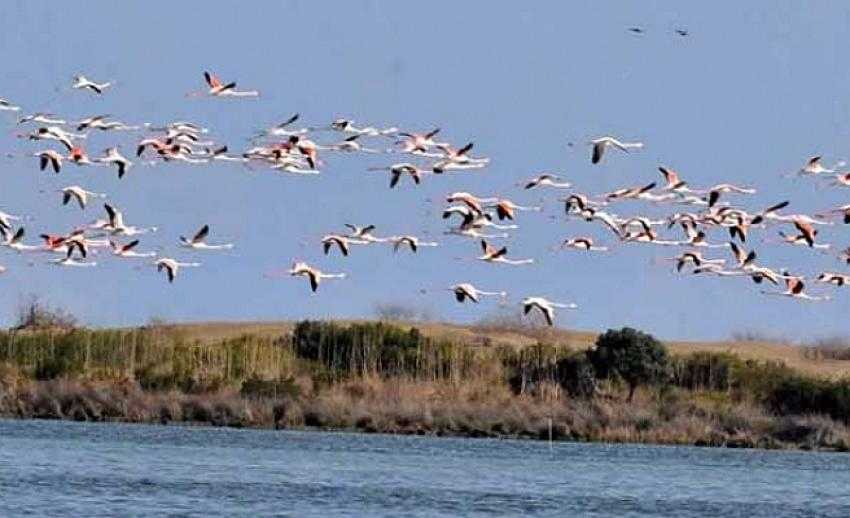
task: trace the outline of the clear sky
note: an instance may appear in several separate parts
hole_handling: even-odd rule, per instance
[[[320,177],[286,177],[237,165],[136,167],[120,182],[112,169],[67,167],[59,176],[38,172],[36,159],[3,158],[0,210],[30,215],[28,242],[43,231],[60,232],[103,215],[98,203],[86,211],[60,205],[55,189],[72,183],[109,194],[131,224],[162,227],[139,247],[203,261],[203,268],[184,272],[172,286],[152,269],[100,256],[98,268],[71,270],[45,265],[44,260],[0,250],[0,262],[10,270],[0,278],[0,323],[9,324],[21,299],[32,292],[96,325],[131,325],[156,317],[177,321],[371,316],[377,303],[401,302],[425,308],[442,320],[472,323],[495,310],[492,300],[478,306],[454,304],[447,292],[418,293],[460,281],[510,292],[514,302],[529,294],[579,303],[580,310],[558,315],[559,326],[595,330],[630,324],[666,338],[713,339],[748,330],[799,338],[847,333],[847,293],[836,293],[832,303],[810,304],[762,296],[748,280],[682,277],[671,274],[670,249],[623,245],[604,255],[549,251],[565,237],[588,233],[612,244],[600,226],[562,219],[561,193],[517,190],[514,183],[546,169],[560,172],[584,192],[594,193],[660,179],[655,167],[663,163],[680,171],[692,185],[705,186],[724,181],[756,185],[758,196],[737,199],[752,210],[788,198],[795,213],[847,203],[847,195],[780,177],[816,153],[830,161],[850,157],[850,68],[844,59],[850,6],[841,2],[546,2],[496,3],[351,1],[225,2],[79,2],[72,8],[52,2],[18,1],[5,6],[0,23],[0,57],[4,66],[0,95],[31,111],[48,110],[74,119],[102,112],[129,123],[190,119],[203,124],[234,150],[244,148],[248,135],[300,111],[305,124],[323,124],[338,116],[364,123],[424,131],[438,125],[453,143],[475,142],[475,153],[493,159],[486,172],[428,177],[418,189],[405,182],[391,192],[386,177],[365,169],[393,162],[392,156],[328,156]],[[507,242],[513,257],[536,257],[534,267],[516,268],[455,260],[479,254],[477,242],[441,235],[440,198],[455,190],[508,196],[520,203],[545,205],[545,212],[520,214],[521,229]],[[318,238],[348,222],[375,223],[380,234],[416,233],[443,242],[439,248],[394,255],[388,247],[357,248],[349,259],[322,256]],[[762,263],[811,274],[845,268],[833,255],[760,244],[761,236],[775,237],[775,227],[754,238]],[[185,99],[184,93],[201,88],[204,69],[264,93],[260,100]],[[312,296],[304,279],[264,278],[264,273],[287,266],[297,256],[330,272],[347,271],[348,280],[328,283]],[[590,166],[587,140],[604,133],[646,142],[644,151],[627,155],[611,153],[602,165]],[[178,235],[188,233],[209,222],[214,240],[237,242],[233,253],[202,255],[183,252],[175,246]],[[45,147],[15,138],[14,115],[0,113],[3,153],[31,152]],[[79,73],[118,84],[99,98],[68,88],[72,75]],[[136,135],[108,133],[91,136],[85,145],[93,154],[117,142],[130,155]],[[823,240],[846,247],[850,231],[839,226],[823,231]],[[612,209],[621,214],[670,211],[625,203]],[[647,29],[641,37],[625,30],[633,24]],[[672,32],[681,26],[691,33],[684,39]]]

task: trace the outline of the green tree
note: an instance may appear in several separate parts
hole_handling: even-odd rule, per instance
[[[663,379],[667,371],[668,363],[668,355],[665,347],[651,335],[627,327],[619,330],[609,330],[598,337],[594,348],[588,352],[588,357],[595,370],[597,377],[602,378],[616,377],[622,379],[629,387],[628,401],[632,400],[636,387],[642,384],[653,383]]]

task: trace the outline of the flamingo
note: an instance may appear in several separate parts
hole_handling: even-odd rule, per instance
[[[523,308],[523,312],[526,316],[534,309],[538,310],[544,317],[549,327],[554,325],[555,308],[574,309],[579,307],[573,303],[564,304],[550,301],[542,297],[526,297],[520,302]]]
[[[678,256],[668,259],[676,262],[676,271],[681,272],[684,267],[689,263],[692,263],[696,268],[704,266],[714,266],[721,267],[725,264],[726,260],[721,258],[711,259],[707,259],[703,257],[700,251],[694,250],[687,250]]]
[[[683,181],[675,170],[663,166],[659,166],[658,169],[662,175],[667,185],[662,189],[666,191],[687,192],[692,192],[687,187],[687,182]]]
[[[465,228],[480,228],[485,226],[501,230],[514,229],[519,227],[516,225],[501,225],[493,222],[491,214],[485,213],[480,213],[475,211],[468,206],[452,205],[443,210],[442,219],[448,219],[454,215],[458,215],[463,218],[460,227]]]
[[[603,195],[606,201],[610,202],[616,200],[632,199],[637,198],[641,195],[650,191],[656,186],[655,181],[644,186],[636,186],[618,189]]]
[[[111,235],[123,235],[128,237],[158,231],[157,227],[142,228],[133,226],[129,226],[124,223],[123,213],[108,203],[103,205],[108,215],[108,220],[98,220],[91,224],[89,228],[108,231]]]
[[[768,291],[762,291],[762,294],[778,296],[783,296],[811,301],[825,301],[830,300],[830,296],[810,296],[804,292],[805,286],[802,277],[787,276],[786,272],[785,285],[786,283],[786,291],[782,292]]]
[[[504,299],[507,297],[507,292],[503,291],[496,292],[480,290],[470,283],[460,283],[449,286],[448,290],[453,292],[456,300],[460,303],[463,303],[467,300],[477,304],[482,296],[498,296]]]
[[[322,279],[344,279],[347,275],[344,273],[340,273],[330,274],[324,273],[304,262],[294,262],[288,273],[292,276],[305,276],[309,278],[311,289],[314,293],[316,292]]]
[[[494,206],[499,220],[514,220],[516,211],[542,211],[541,207],[537,206],[521,206],[514,203],[508,199],[499,199]]]
[[[633,149],[638,150],[643,148],[644,144],[640,142],[623,142],[611,136],[604,136],[591,141],[593,148],[591,163],[598,164],[601,160],[607,148],[613,147],[627,153]]]
[[[117,168],[119,179],[123,178],[128,169],[134,164],[121,154],[117,147],[109,147],[104,152],[104,156],[95,159],[95,162],[105,164],[114,164]]]
[[[405,138],[399,143],[404,143],[401,153],[423,153],[427,152],[429,148],[437,145],[438,143],[432,139],[442,130],[440,128],[436,128],[424,134],[404,132],[399,132],[397,136]]]
[[[226,250],[234,248],[234,244],[231,243],[212,245],[205,243],[210,230],[209,225],[203,225],[191,239],[181,236],[180,237],[181,246],[197,250]]]
[[[832,174],[838,172],[838,168],[845,165],[845,161],[838,161],[831,167],[827,167],[822,164],[822,156],[812,156],[801,169],[796,172],[796,176],[801,177],[810,176],[817,176],[823,174]]]
[[[39,167],[42,172],[50,165],[56,174],[60,172],[62,163],[65,158],[64,156],[52,149],[47,149],[32,155],[39,158]]]
[[[359,241],[362,241],[366,243],[379,243],[386,242],[389,238],[378,238],[371,233],[375,230],[376,226],[371,224],[370,225],[362,226],[346,223],[344,226],[350,229],[351,233],[345,237]]]
[[[140,240],[134,240],[128,243],[122,245],[110,240],[109,243],[114,256],[122,258],[145,258],[156,257],[157,253],[155,252],[149,252],[145,253],[141,252],[137,252],[133,249],[138,246]]]
[[[158,272],[165,270],[169,283],[173,283],[180,269],[180,268],[191,267],[200,267],[202,263],[194,262],[180,262],[172,258],[166,258],[168,257],[159,259],[153,263],[156,267]]]
[[[370,171],[389,171],[391,175],[390,184],[390,188],[394,188],[398,183],[402,175],[407,174],[411,177],[416,185],[420,185],[422,176],[427,172],[410,163],[398,163],[387,167],[374,167],[367,169]]]
[[[342,254],[347,257],[350,253],[350,244],[368,244],[369,241],[352,238],[348,236],[337,234],[329,234],[322,237],[321,242],[323,246],[324,255],[329,255],[332,246],[336,245]]]
[[[4,228],[6,230],[11,230],[13,220],[14,221],[20,221],[22,218],[18,216],[6,213],[7,212],[0,211],[0,228]]]
[[[209,88],[207,94],[214,97],[259,97],[259,92],[255,90],[247,91],[236,91],[236,82],[232,82],[225,84],[216,76],[206,71],[204,73],[204,78]],[[194,93],[189,95],[191,96],[198,95],[198,93]]]
[[[712,186],[709,190],[714,191],[726,194],[754,194],[757,192],[755,188],[743,187],[739,186],[729,183],[723,183]]]
[[[310,132],[310,128],[305,128],[294,130],[288,128],[300,118],[300,113],[295,113],[286,120],[280,123],[257,134],[254,138],[259,138],[264,136],[269,137],[279,137],[283,136],[288,137],[292,135],[302,135]]]
[[[104,90],[112,86],[112,82],[97,83],[88,79],[82,75],[78,75],[73,78],[72,89],[87,89],[98,94],[102,94]]]
[[[382,152],[376,149],[363,147],[359,141],[361,134],[356,134],[346,138],[342,141],[328,146],[322,146],[321,149],[333,150],[343,152],[358,152],[376,154]]]
[[[111,121],[107,120],[111,115],[97,115],[83,119],[77,123],[77,131],[83,131],[89,129],[97,129],[102,131],[115,130],[132,130],[139,129],[138,126],[130,126],[118,121]]]
[[[560,189],[566,189],[572,187],[572,183],[564,181],[562,182],[560,177],[549,173],[544,173],[530,179],[525,183],[524,188],[525,190],[541,187],[550,187]]]
[[[530,259],[512,260],[505,257],[507,253],[507,247],[504,247],[497,249],[488,244],[483,238],[480,243],[484,254],[476,258],[479,260],[490,263],[498,263],[510,265],[524,265],[533,263],[535,259]]]
[[[70,152],[74,147],[73,138],[82,138],[85,136],[70,133],[65,131],[58,127],[54,126],[48,126],[46,127],[40,127],[34,132],[27,135],[21,135],[21,137],[25,137],[31,140],[53,140],[62,143]]]
[[[13,111],[15,112],[20,111],[20,107],[13,104],[6,99],[0,98],[0,111]]]
[[[469,207],[470,209],[479,214],[483,213],[484,209],[483,203],[494,203],[499,201],[499,199],[495,197],[482,198],[467,192],[454,192],[446,196],[446,202],[451,203],[462,203]]]
[[[10,235],[10,230],[7,231],[4,227],[0,227],[0,234],[3,238],[2,244],[18,252],[30,252],[42,250],[44,248],[37,246],[27,245],[22,242],[25,235],[25,231],[24,227],[19,227],[15,233]]]
[[[747,253],[734,242],[729,242],[729,247],[735,259],[737,269],[743,269],[752,265],[757,257],[756,251],[750,251]]]
[[[229,147],[225,145],[213,150],[207,150],[210,159],[215,160],[237,162],[245,163],[249,161],[248,157],[229,155],[227,153]]]
[[[53,114],[42,112],[37,112],[23,117],[18,120],[17,124],[23,124],[31,122],[35,122],[41,124],[53,125],[54,126],[67,124],[66,120],[59,118]]]
[[[293,135],[289,137],[288,142],[290,149],[295,149],[304,156],[311,169],[317,169],[319,164],[318,153],[318,146],[315,142],[298,135]]]
[[[347,133],[352,133],[358,136],[366,136],[373,137],[382,136],[389,137],[398,133],[398,128],[392,127],[384,129],[380,129],[369,126],[361,128],[356,127],[354,121],[349,119],[339,118],[331,122],[329,129],[336,131]]]
[[[70,185],[59,190],[63,195],[62,205],[66,205],[70,202],[72,198],[76,200],[80,207],[83,211],[87,206],[89,197],[101,198],[105,198],[108,196],[102,193],[98,193],[86,190],[77,185]]]
[[[421,241],[418,237],[410,235],[406,235],[402,236],[395,236],[388,238],[388,241],[393,243],[393,248],[394,252],[398,252],[403,245],[407,245],[411,250],[412,252],[416,253],[419,247],[434,247],[439,246],[439,243]]]
[[[850,284],[850,275],[843,274],[831,272],[823,272],[816,278],[815,282],[831,284],[841,287]]]
[[[592,238],[583,236],[579,237],[566,239],[561,243],[561,249],[570,248],[588,251],[608,251],[608,248],[604,246],[595,246]]]

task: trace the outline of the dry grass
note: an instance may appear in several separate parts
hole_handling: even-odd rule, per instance
[[[8,416],[96,421],[120,421],[154,423],[185,422],[218,426],[294,428],[313,427],[387,433],[479,437],[549,438],[550,431],[555,440],[622,442],[739,447],[820,449],[846,451],[850,442],[850,429],[828,418],[811,416],[774,417],[761,407],[747,402],[732,402],[721,394],[680,391],[662,392],[640,390],[632,403],[625,402],[625,394],[614,391],[592,399],[569,399],[556,387],[542,387],[534,394],[518,395],[483,378],[451,384],[396,378],[371,377],[341,382],[315,393],[307,392],[300,398],[246,398],[229,389],[203,394],[145,391],[132,380],[101,382],[67,380],[8,382],[14,375],[4,371],[4,383],[0,383],[0,413]]]
[[[427,336],[472,346],[507,346],[522,347],[541,342],[564,344],[574,349],[586,349],[593,345],[598,333],[558,329],[485,326],[464,326],[434,322],[416,323],[393,322],[403,327],[417,327]],[[845,361],[813,356],[806,357],[802,348],[791,344],[760,340],[732,340],[728,341],[708,342],[673,341],[664,343],[673,354],[686,354],[699,351],[732,353],[743,359],[780,361],[804,374],[834,379],[850,375],[850,361]],[[270,337],[290,333],[294,323],[282,322],[215,322],[182,324],[170,326],[192,340],[213,341],[249,334]]]

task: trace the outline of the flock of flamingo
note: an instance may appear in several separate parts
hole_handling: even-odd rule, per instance
[[[541,173],[518,184],[523,191],[544,190],[561,193],[565,217],[599,226],[610,242],[600,243],[589,235],[573,235],[563,240],[556,248],[584,253],[611,253],[616,245],[669,247],[679,252],[668,259],[675,264],[674,271],[721,278],[743,278],[762,286],[770,284],[785,288],[763,290],[763,294],[809,301],[829,301],[830,295],[807,292],[807,282],[841,287],[850,282],[850,275],[830,271],[808,276],[759,263],[758,253],[750,248],[752,231],[778,227],[776,245],[804,247],[816,252],[829,253],[833,245],[822,242],[819,227],[850,222],[850,205],[835,207],[818,214],[785,213],[790,201],[778,199],[754,211],[734,202],[757,193],[754,188],[727,183],[697,188],[672,168],[658,166],[662,181],[623,187],[598,195],[577,192],[569,181],[553,173]],[[327,155],[343,153],[402,157],[385,166],[365,168],[389,176],[389,188],[411,188],[432,177],[487,168],[490,159],[472,156],[473,143],[457,146],[440,140],[440,128],[419,132],[359,125],[345,118],[320,127],[298,127],[298,114],[251,137],[249,146],[237,154],[209,138],[209,130],[194,122],[128,124],[101,114],[75,121],[49,113],[39,112],[18,117],[18,126],[28,130],[18,136],[45,146],[31,154],[9,156],[33,159],[46,174],[61,174],[66,166],[112,167],[120,181],[138,165],[180,163],[208,165],[223,161],[265,167],[286,175],[320,175]],[[147,259],[173,283],[182,269],[200,267],[202,263],[138,250],[146,236],[158,228],[129,225],[120,209],[108,201],[102,205],[106,217],[74,228],[68,233],[41,233],[39,244],[27,244],[24,223],[29,218],[0,211],[0,246],[20,254],[57,254],[49,263],[64,267],[96,267],[93,257],[102,250],[118,259]],[[478,241],[482,254],[469,258],[494,265],[520,267],[534,264],[535,259],[509,257],[508,247],[493,244],[518,228],[519,213],[541,211],[541,207],[520,205],[503,196],[479,196],[465,191],[447,194],[442,218],[451,225],[444,233]],[[418,253],[421,248],[440,245],[415,235],[377,236],[375,225],[345,224],[346,231],[328,233],[315,245],[325,253],[348,257],[359,246],[389,245],[395,251]],[[128,158],[115,145],[98,156],[89,156],[83,145],[89,132],[137,133],[134,157]],[[789,175],[824,180],[834,187],[850,187],[850,172],[842,171],[843,161],[827,166],[818,155]],[[610,153],[639,153],[645,144],[604,135],[589,142],[591,164],[600,164]],[[235,82],[225,82],[205,71],[206,89],[186,94],[191,97],[259,98],[257,90],[238,90]],[[234,248],[234,243],[209,243],[210,227],[206,225],[174,243],[187,252],[210,253]],[[108,199],[107,194],[90,191],[78,185],[69,185],[57,190],[57,201],[86,210],[93,201]],[[525,314],[538,311],[550,326],[554,324],[556,309],[576,309],[577,305],[556,302],[531,294],[519,301]],[[483,290],[466,281],[447,287],[458,303],[478,303],[485,297],[508,298],[504,290]],[[670,216],[655,219],[642,215],[619,215],[612,209],[625,200],[672,207]],[[324,280],[345,279],[346,273],[327,273],[298,259],[286,273],[307,278],[314,293]],[[72,88],[93,95],[108,95],[115,83],[93,81],[81,75],[74,78]],[[0,111],[18,113],[23,109],[11,102],[0,98]],[[838,253],[838,259],[850,265],[850,248]],[[319,143],[324,135],[335,135],[334,141]]]

